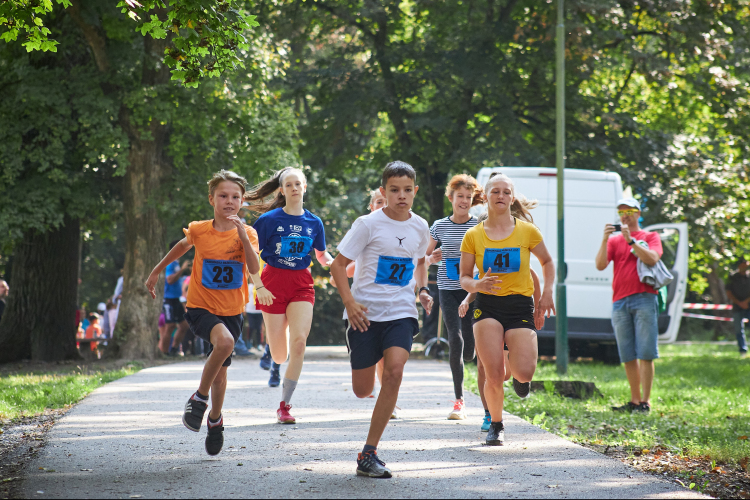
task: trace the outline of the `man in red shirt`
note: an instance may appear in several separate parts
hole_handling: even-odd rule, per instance
[[[663,252],[660,238],[658,234],[641,230],[639,225],[640,203],[632,197],[618,201],[618,212],[621,222],[621,235],[613,235],[617,228],[611,224],[606,225],[603,240],[595,261],[598,270],[605,270],[610,261],[614,262],[612,322],[617,342],[620,359],[624,365],[631,391],[631,400],[623,406],[612,408],[616,411],[650,412],[650,398],[654,375],[654,359],[658,358],[658,305],[657,292],[652,286],[641,283],[637,270],[638,259],[650,266],[655,265],[660,259]]]

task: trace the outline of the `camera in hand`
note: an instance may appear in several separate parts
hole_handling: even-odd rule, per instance
[[[622,228],[622,225],[618,223],[614,224],[613,225],[615,232],[620,232]]]

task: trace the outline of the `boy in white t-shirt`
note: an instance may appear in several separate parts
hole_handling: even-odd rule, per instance
[[[387,207],[357,219],[338,247],[339,253],[331,267],[331,273],[338,284],[338,289],[345,307],[346,340],[350,355],[353,389],[357,397],[366,398],[373,393],[376,364],[384,358],[384,371],[381,390],[374,409],[367,441],[357,460],[357,475],[387,479],[393,475],[377,455],[377,446],[394,410],[397,400],[405,364],[409,357],[413,338],[419,333],[418,314],[414,298],[415,285],[419,287],[419,300],[429,314],[432,307],[432,298],[427,287],[428,277],[425,254],[430,239],[428,222],[410,211],[418,189],[415,170],[403,161],[388,163],[383,173],[381,191],[387,200]],[[357,264],[351,290],[346,275],[346,266],[355,259]]]

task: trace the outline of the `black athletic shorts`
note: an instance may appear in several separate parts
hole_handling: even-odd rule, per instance
[[[419,325],[417,320],[413,318],[404,318],[395,320],[382,322],[371,322],[367,331],[363,332],[351,328],[348,321],[345,321],[347,347],[349,352],[351,366],[353,370],[365,369],[376,365],[382,358],[385,350],[392,347],[400,347],[411,353],[413,339],[419,332]]]
[[[478,293],[475,302],[475,309],[472,320],[473,324],[488,318],[492,318],[501,323],[505,332],[512,329],[530,329],[536,332],[534,321],[534,305],[533,298],[521,295],[498,296]]]
[[[165,317],[165,323],[181,323],[185,318],[185,307],[179,298],[175,299],[168,298],[164,299],[162,311]]]
[[[198,308],[188,308],[185,317],[192,332],[198,337],[206,341],[210,344],[210,335],[213,328],[220,323],[224,324],[234,338],[235,343],[241,334],[243,326],[243,315],[239,314],[235,316],[218,316],[204,309]],[[231,354],[225,361],[222,366],[230,366],[232,358]],[[213,349],[213,345],[211,345],[206,355],[210,355]]]

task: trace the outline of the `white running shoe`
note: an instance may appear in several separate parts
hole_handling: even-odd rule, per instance
[[[455,400],[453,409],[448,416],[448,420],[462,420],[466,419],[466,416],[464,406],[464,400]]]
[[[397,406],[396,406],[393,411],[391,417],[391,419],[399,419],[400,417],[399,413],[401,409]]]

